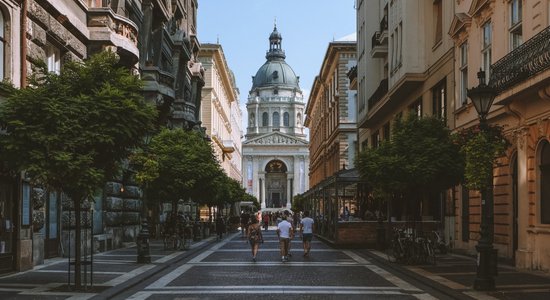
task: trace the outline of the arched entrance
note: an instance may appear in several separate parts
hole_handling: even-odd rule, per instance
[[[277,208],[286,207],[287,203],[287,188],[286,184],[287,180],[287,167],[285,163],[280,160],[271,160],[266,166],[265,170],[266,202],[266,208]]]

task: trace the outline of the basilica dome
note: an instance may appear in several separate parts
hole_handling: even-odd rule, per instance
[[[274,86],[272,85],[281,86],[286,86],[294,88],[294,87],[299,88],[298,83],[298,78],[290,66],[283,60],[281,61],[268,61],[263,65],[259,69],[254,77],[253,84],[253,89],[259,87]]]
[[[253,83],[252,90],[259,87],[266,87],[273,86],[282,87],[299,88],[299,78],[292,69],[285,61],[286,56],[284,51],[281,46],[282,38],[275,25],[275,27],[269,38],[270,43],[270,47],[266,55],[267,60],[259,69],[253,79]]]

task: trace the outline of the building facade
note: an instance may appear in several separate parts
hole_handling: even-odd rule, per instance
[[[310,188],[343,169],[353,169],[356,154],[357,134],[356,118],[357,114],[356,103],[356,91],[350,91],[348,73],[356,64],[356,46],[355,35],[346,39],[339,40],[329,43],[319,74],[315,79],[313,84],[306,109],[306,115],[305,126],[310,129],[310,143],[309,147],[310,155],[309,178]]]
[[[309,164],[308,142],[305,140],[304,121],[305,106],[302,91],[299,85],[299,78],[285,61],[286,56],[282,46],[282,37],[275,27],[269,38],[269,49],[266,55],[267,60],[259,69],[253,79],[253,84],[249,93],[247,105],[248,121],[247,131],[243,145],[243,160],[242,167],[244,171],[243,185],[247,192],[255,196],[260,201],[262,210],[290,208],[292,196],[306,191],[308,186],[307,168]]]
[[[455,1],[392,0],[394,1],[380,0],[373,1],[357,0],[357,48],[358,52],[357,75],[358,103],[358,140],[360,150],[378,146],[382,140],[389,139],[394,120],[410,113],[425,116],[431,115],[444,119],[448,127],[454,128],[454,117],[452,108],[455,102],[454,87],[455,82],[454,63],[454,42],[447,33],[452,21]],[[451,213],[446,213],[444,206],[451,193],[442,193],[437,199],[427,198],[422,202],[424,220],[445,221],[445,231],[448,236],[453,233],[454,220]],[[386,216],[398,220],[404,220],[406,216],[395,215],[395,209],[393,214]]]
[[[531,269],[550,270],[550,253],[546,250],[550,244],[550,202],[548,166],[550,159],[550,133],[548,120],[550,116],[550,46],[550,1],[521,1],[471,0],[457,2],[453,22],[448,34],[454,39],[456,59],[454,69],[456,81],[454,112],[458,129],[470,127],[478,124],[478,116],[466,94],[467,89],[478,85],[477,70],[484,70],[488,84],[498,92],[487,119],[489,123],[503,126],[506,136],[512,144],[504,156],[499,158],[494,168],[494,209],[493,245],[498,251],[499,256],[513,259],[517,267]],[[456,221],[455,247],[474,253],[479,235],[481,213],[479,192],[457,189],[456,202]]]
[[[45,61],[50,72],[61,72],[64,62],[83,60],[102,50],[109,50],[118,54],[120,64],[132,70],[144,79],[144,96],[159,108],[159,125],[200,130],[200,99],[204,70],[196,57],[200,47],[196,34],[197,0],[185,0],[170,1],[162,0],[120,0],[116,1],[88,0],[50,1],[44,0],[0,0],[0,27],[1,59],[0,78],[18,87],[25,87],[34,62]],[[43,262],[43,258],[74,255],[65,251],[74,234],[74,227],[70,220],[71,210],[70,199],[34,185],[16,174],[0,167],[0,268],[0,272],[23,271]],[[106,184],[104,191],[95,197],[93,226],[86,227],[93,239],[93,248],[101,250],[110,247],[120,247],[124,241],[134,241],[141,227],[141,192],[129,177],[122,176]],[[0,88],[0,100],[7,96],[5,88]]]
[[[19,195],[21,188],[21,183],[20,179],[2,165],[0,165],[0,274],[17,269],[25,270],[31,267],[31,253],[28,249],[25,254],[18,251],[22,248],[30,249],[31,243],[29,226],[22,227],[18,217],[20,208]],[[22,76],[21,67],[23,63],[20,51],[21,45],[21,10],[20,1],[8,0],[2,0],[0,3],[0,40],[2,52],[0,54],[0,81],[7,81],[12,83],[16,88],[21,85]],[[0,88],[0,103],[4,97],[8,97],[8,90],[2,85]],[[3,128],[0,127],[0,135],[3,134]],[[17,238],[21,233],[24,238]]]
[[[233,73],[229,68],[226,61],[222,46],[218,44],[202,44],[199,54],[199,60],[205,69],[205,85],[202,90],[201,118],[202,126],[206,128],[206,134],[211,137],[214,152],[219,162],[227,175],[241,183],[242,181],[241,165],[242,159],[242,144],[241,140],[242,128],[241,130],[242,117],[239,106],[239,92],[236,86],[235,79]]]

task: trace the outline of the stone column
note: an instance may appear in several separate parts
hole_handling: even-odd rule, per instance
[[[265,209],[266,207],[266,200],[265,202],[266,197],[265,180],[265,174],[260,174],[260,195],[259,200],[261,204],[261,209]]]
[[[529,201],[518,201],[518,248],[516,252],[516,267],[529,269],[532,268],[533,262],[533,247],[532,249],[533,240],[529,236],[528,227],[529,229]],[[529,184],[527,179],[528,173],[528,162],[529,158],[528,143],[528,128],[525,128],[517,133],[517,152],[518,174],[518,199],[529,199]]]
[[[290,209],[291,207],[292,189],[291,191],[292,183],[293,179],[292,176],[288,175],[287,182],[287,186],[286,191],[287,189],[287,200],[286,205],[287,209]]]

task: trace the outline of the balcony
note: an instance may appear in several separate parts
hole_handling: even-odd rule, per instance
[[[92,7],[88,9],[87,24],[90,34],[90,39],[91,43],[96,45],[96,47],[100,49],[111,46],[117,47],[117,52],[121,57],[121,61],[127,61],[129,65],[133,65],[138,61],[139,55],[139,51],[137,47],[138,35],[138,29],[137,25],[127,18],[116,14],[108,7]]]
[[[493,87],[500,93],[519,83],[523,82],[532,77],[544,71],[550,69],[550,25],[528,40],[508,54],[493,64],[490,69],[490,78],[489,85]]]
[[[382,34],[381,32],[375,32],[371,39],[372,45],[371,53],[371,57],[376,58],[383,58],[387,56],[388,52],[388,48],[387,41],[385,44],[380,42],[380,38]]]
[[[379,85],[375,91],[367,101],[368,105],[368,109],[370,110],[387,94],[388,90],[388,78],[386,78],[381,81]]]

